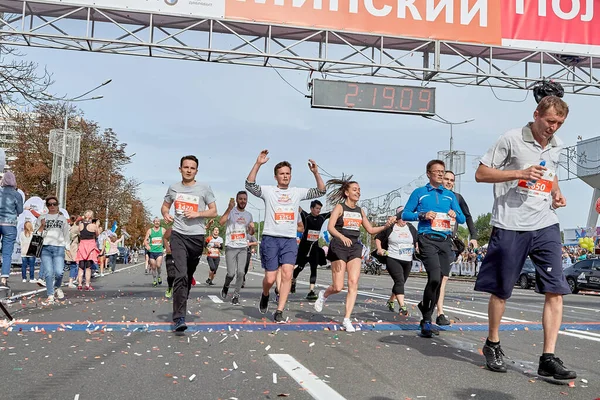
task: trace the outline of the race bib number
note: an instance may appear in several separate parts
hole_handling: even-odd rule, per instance
[[[408,247],[401,247],[399,250],[399,255],[402,256],[412,256],[414,252],[414,246],[409,246],[411,247],[406,246]]]
[[[355,231],[359,231],[362,223],[362,215],[358,212],[344,211],[343,218],[343,228],[347,230]]]
[[[208,251],[208,256],[211,257],[218,257],[220,256],[220,252],[219,249],[215,248],[209,248]]]
[[[307,240],[313,242],[318,240],[320,235],[320,231],[314,230],[309,230],[308,229]]]
[[[431,226],[432,230],[445,233],[451,233],[451,218],[445,213],[436,213],[435,219],[431,221]]]
[[[539,197],[549,197],[552,189],[555,175],[555,172],[549,169],[547,169],[544,173],[543,177],[535,182],[534,183],[523,180],[519,180],[517,188],[517,193],[524,194],[528,196]],[[525,164],[524,170],[532,166],[531,164]]]
[[[162,245],[163,241],[162,238],[157,237],[153,237],[151,243],[152,246],[158,246]]]
[[[287,206],[280,206],[275,209],[275,214],[274,216],[275,222],[279,224],[284,223],[291,223],[295,222],[295,215],[293,207]]]
[[[230,234],[230,240],[234,242],[239,241],[245,241],[246,237],[246,235],[244,231],[235,231]]]
[[[197,212],[199,207],[199,197],[197,196],[186,194],[177,194],[175,200],[175,210],[177,214],[182,215],[186,211],[190,211]]]

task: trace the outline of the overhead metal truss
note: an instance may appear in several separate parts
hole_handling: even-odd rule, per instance
[[[588,55],[564,54],[467,43],[388,36],[250,22],[188,17],[118,10],[101,7],[75,6],[39,1],[11,0],[0,0],[0,43],[6,44],[113,54],[131,55],[310,71],[322,74],[415,80],[423,83],[440,82],[456,85],[487,86],[498,88],[529,89],[540,79],[553,79],[563,84],[567,92],[600,96],[600,58]]]

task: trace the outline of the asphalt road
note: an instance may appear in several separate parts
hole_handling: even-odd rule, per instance
[[[291,320],[286,324],[274,324],[257,310],[262,273],[258,264],[249,274],[240,307],[217,299],[226,271],[221,267],[213,288],[201,283],[192,288],[187,319],[190,327],[183,337],[170,333],[171,302],[163,296],[166,284],[153,288],[141,265],[130,266],[95,281],[96,291],[87,293],[66,288],[66,301],[50,306],[41,305],[46,293],[31,294],[9,305],[9,310],[18,321],[8,328],[0,329],[0,382],[4,399],[157,399],[177,397],[184,399],[273,399],[277,398],[333,400],[338,399],[394,400],[399,399],[597,399],[600,395],[600,295],[571,295],[565,297],[564,325],[559,340],[557,354],[567,365],[578,371],[579,377],[570,385],[558,385],[541,380],[534,375],[542,348],[541,314],[543,298],[532,290],[516,289],[507,309],[501,338],[509,367],[508,374],[498,374],[486,370],[480,352],[486,336],[487,295],[472,291],[472,282],[449,282],[446,311],[453,323],[432,340],[417,336],[419,316],[415,304],[420,300],[425,282],[421,277],[408,279],[406,297],[412,316],[402,317],[388,311],[384,305],[392,287],[389,276],[362,275],[354,316],[361,329],[352,335],[338,329],[343,315],[345,293],[329,299],[322,313],[318,315],[304,298],[308,287],[308,268],[300,275],[297,294],[291,295],[285,315]],[[15,293],[39,289],[35,285],[17,282],[11,285]],[[320,270],[318,284],[324,287],[330,282],[330,271]],[[208,268],[203,261],[194,277],[204,283]]]

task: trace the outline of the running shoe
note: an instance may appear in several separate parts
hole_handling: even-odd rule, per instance
[[[320,312],[321,312],[325,303],[326,299],[324,296],[325,291],[323,290],[321,290],[318,295],[317,299],[314,304],[314,307],[315,311]]]
[[[27,280],[26,279],[22,279],[22,283],[27,283]]]
[[[168,288],[165,293],[165,297],[167,298],[171,298],[172,296],[173,288]]]
[[[486,342],[482,349],[482,352],[484,356],[486,361],[486,365],[491,371],[504,373],[508,371],[507,370],[503,357],[505,355],[499,343],[493,345],[489,345],[486,339]],[[541,362],[540,367],[541,369]]]
[[[95,291],[95,289],[90,285],[86,286],[85,285],[85,290],[88,291]]]
[[[149,272],[147,267],[145,270],[145,274],[146,276]]]
[[[259,311],[263,314],[264,314],[268,311],[269,299],[269,295],[265,295],[261,293],[261,298],[259,304]]]
[[[570,379],[575,379],[577,376],[576,371],[565,369],[563,361],[553,355],[551,356],[541,356],[540,358],[538,372],[539,375],[547,377],[552,377],[557,380]]]
[[[158,277],[157,281],[158,285],[162,285],[163,282],[161,277]]]
[[[448,317],[444,314],[440,314],[436,319],[436,324],[440,326],[446,326],[451,324],[451,322]]]
[[[152,286],[155,287],[158,285],[157,280],[153,280]]]
[[[182,332],[186,330],[188,328],[185,322],[185,318],[183,317],[181,317],[174,321],[174,326],[173,328],[174,332]]]
[[[402,305],[401,307],[400,305],[399,313],[403,316],[408,316],[409,314],[409,312],[406,306],[407,305]]]
[[[38,279],[36,283],[40,286],[42,287],[46,287],[46,285],[45,280],[39,279]]]
[[[196,285],[196,281],[194,277],[192,277],[192,286],[195,286]]]
[[[355,332],[356,330],[352,324],[351,320],[348,318],[344,318],[342,325],[346,332],[351,333]]]
[[[433,334],[431,327],[431,321],[421,320],[420,322],[421,336],[426,338],[430,338],[434,335]]]
[[[240,305],[239,297],[238,295],[234,295],[232,298],[231,303],[233,305]]]
[[[390,312],[394,312],[395,310],[395,303],[392,299],[391,301],[387,301],[386,305],[388,309]]]
[[[68,286],[70,288],[77,288],[77,285],[74,283],[69,283]]]
[[[59,288],[58,287],[55,291],[55,297],[59,300],[63,300],[65,297],[63,290]]]
[[[276,310],[273,317],[274,322],[278,323],[279,324],[286,323],[286,321],[283,316],[283,312],[279,310]]]
[[[306,299],[310,301],[314,301],[318,299],[318,295],[313,291],[315,290],[312,290],[307,294]]]
[[[230,288],[224,286],[221,291],[220,294],[221,299],[224,300],[226,299],[228,293],[228,289]]]
[[[83,286],[82,285],[78,285],[77,288],[78,291],[82,291],[83,290]]]
[[[55,299],[53,295],[49,296],[48,296],[47,300],[43,302],[42,301],[42,305],[50,305],[55,304]]]

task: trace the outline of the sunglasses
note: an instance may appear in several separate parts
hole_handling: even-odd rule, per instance
[[[58,203],[57,202],[54,202],[50,203],[46,203],[47,206],[58,206]]]

